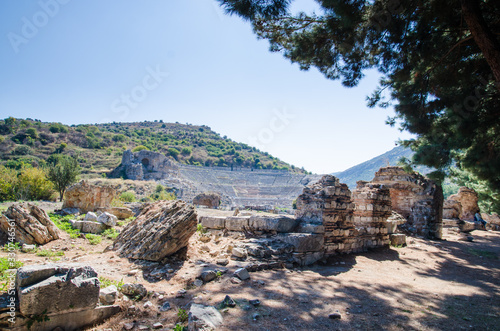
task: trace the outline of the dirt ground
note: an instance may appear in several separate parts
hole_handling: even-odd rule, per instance
[[[225,321],[221,330],[500,330],[500,232],[473,231],[474,242],[464,241],[454,232],[445,234],[445,240],[432,241],[411,237],[407,239],[408,247],[379,249],[362,254],[340,256],[328,263],[292,269],[265,270],[250,273],[250,279],[237,284],[232,281],[234,269],[246,263],[230,260],[226,270],[215,262],[226,254],[227,245],[235,242],[235,238],[211,236],[210,242],[201,242],[199,232],[191,238],[186,260],[173,260],[169,262],[170,272],[164,273],[161,280],[150,278],[150,272],[161,267],[136,264],[104,249],[113,242],[108,239],[97,245],[92,245],[84,238],[71,239],[65,232],[62,239],[47,244],[42,248],[56,252],[63,251],[63,256],[41,257],[31,253],[18,253],[18,259],[26,265],[53,261],[86,263],[93,266],[101,277],[118,281],[143,284],[152,293],[140,302],[119,300],[124,311],[94,329],[122,330],[125,323],[134,323],[136,331],[142,325],[150,327],[157,322],[162,323],[165,330],[171,330],[178,321],[178,309],[187,309],[192,302],[218,306],[227,294],[237,302],[237,307],[221,309]],[[191,285],[200,271],[209,268],[225,272],[217,279],[200,287]],[[173,308],[163,313],[157,308],[167,300]],[[341,314],[341,319],[330,319],[328,315],[337,311]],[[259,299],[261,304],[255,307],[247,301]],[[187,289],[183,297],[178,297],[178,290]],[[153,307],[143,307],[147,301],[152,301]],[[135,306],[135,312],[129,313],[129,306]]]

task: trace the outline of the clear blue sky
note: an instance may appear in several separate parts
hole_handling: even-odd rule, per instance
[[[72,124],[158,120],[205,125],[234,140],[254,145],[290,163],[317,173],[340,171],[392,149],[397,139],[409,137],[383,123],[392,111],[366,108],[365,98],[377,84],[377,73],[372,73],[356,88],[346,89],[337,82],[327,80],[314,69],[302,71],[279,54],[268,52],[268,41],[257,39],[248,23],[239,18],[225,15],[215,1],[209,0],[106,0],[43,0],[39,1],[17,0],[1,0],[0,8],[0,118],[11,116]],[[296,8],[311,9],[311,1],[298,1]]]

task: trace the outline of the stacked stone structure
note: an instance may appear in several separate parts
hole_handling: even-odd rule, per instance
[[[387,223],[387,219],[391,216],[392,212],[390,190],[383,185],[366,183],[359,181],[357,188],[353,192],[353,201],[355,205],[355,209],[353,213],[353,219],[357,232],[357,239],[356,248],[363,249],[367,248],[384,246],[389,243],[389,233]]]
[[[406,230],[426,237],[440,239],[442,235],[443,192],[441,186],[417,173],[406,173],[402,167],[384,167],[377,172],[371,184],[382,184],[389,188],[391,197],[392,209],[407,219]]]

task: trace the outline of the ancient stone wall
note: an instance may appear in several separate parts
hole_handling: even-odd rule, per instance
[[[353,215],[353,221],[357,231],[357,239],[356,248],[363,249],[388,245],[389,241],[388,227],[387,220],[392,214],[390,190],[382,184],[373,184],[362,182],[358,182],[358,187],[353,192],[353,201],[355,205],[355,209]]]
[[[403,168],[399,167],[384,167],[377,172],[371,184],[382,184],[390,189],[392,209],[407,219],[406,228],[409,231],[427,237],[440,239],[442,236],[443,195],[441,186],[419,174],[414,173],[412,174],[405,172]]]
[[[92,185],[83,180],[82,181],[71,186],[67,189],[64,195],[64,199],[62,209],[71,208],[78,208],[81,213],[86,213],[90,211],[94,212],[99,208],[108,208],[116,194],[116,190],[111,187]]]
[[[118,177],[123,176],[129,179],[136,180],[159,180],[165,178],[170,174],[179,172],[177,163],[173,160],[160,153],[144,150],[133,152],[127,149],[122,156],[122,163],[111,173],[111,177]]]

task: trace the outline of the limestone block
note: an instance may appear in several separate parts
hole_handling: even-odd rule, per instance
[[[205,216],[201,217],[200,218],[200,222],[204,228],[213,229],[224,229],[225,227],[225,221],[226,217]]]
[[[295,229],[299,222],[296,218],[284,216],[272,216],[252,215],[249,220],[249,228],[255,231],[261,231],[268,232],[273,231],[285,233],[291,232]]]
[[[22,314],[27,315],[40,314],[44,312],[48,313],[89,308],[94,308],[97,303],[99,295],[99,281],[96,273],[92,267],[78,264],[50,264],[46,265],[35,265],[19,268],[16,277],[16,287],[19,299],[19,309]]]
[[[304,252],[311,252],[323,250],[324,238],[322,235],[316,234],[294,233],[289,233],[287,234],[278,234],[276,237],[277,240],[290,244],[295,247],[294,251],[299,253]]]
[[[99,222],[87,221],[83,220],[85,221],[75,221],[71,222],[73,228],[79,230],[83,233],[100,234],[110,227],[104,224]]]
[[[230,231],[238,231],[240,232],[249,227],[249,224],[250,216],[238,216],[234,217],[227,217],[225,221],[225,228]]]

